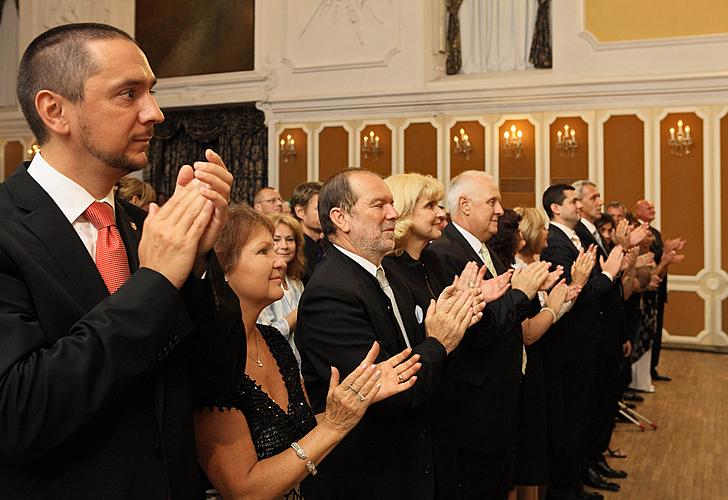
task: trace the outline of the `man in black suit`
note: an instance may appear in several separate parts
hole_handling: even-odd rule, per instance
[[[299,307],[296,342],[302,358],[302,372],[313,409],[317,414],[325,409],[331,366],[337,366],[343,378],[354,369],[376,340],[381,346],[379,360],[386,359],[408,347],[420,357],[421,365],[414,388],[371,406],[358,425],[348,434],[319,467],[319,474],[306,480],[303,494],[309,499],[332,498],[426,499],[434,497],[435,490],[428,401],[439,382],[444,361],[461,339],[468,321],[453,322],[455,307],[447,315],[440,307],[447,308],[448,290],[427,312],[416,306],[411,291],[393,276],[385,274],[380,262],[394,247],[394,227],[398,215],[392,204],[392,195],[385,183],[374,173],[358,169],[346,169],[327,180],[319,196],[319,212],[323,232],[331,243],[328,258],[318,266],[303,294]]]
[[[585,483],[590,486],[611,491],[619,491],[620,485],[609,481],[604,478],[623,478],[627,476],[625,472],[611,468],[603,455],[608,447],[615,424],[619,401],[623,392],[622,373],[625,364],[624,355],[627,346],[623,345],[621,331],[624,301],[620,279],[615,279],[611,291],[603,295],[601,299],[600,333],[595,364],[595,375],[588,403],[586,441],[586,452],[587,468]],[[572,184],[582,205],[581,220],[575,229],[583,247],[587,248],[593,245],[597,250],[598,260],[606,260],[610,251],[598,231],[595,224],[602,214],[602,198],[596,184],[588,180],[578,180]],[[601,268],[597,261],[595,268],[601,273]]]
[[[515,448],[518,403],[525,359],[521,328],[521,323],[531,312],[531,302],[547,276],[547,265],[539,263],[513,275],[512,288],[500,298],[489,303],[480,322],[469,329],[447,369],[448,392],[451,397],[448,420],[451,424],[450,449],[443,450],[445,456],[438,461],[449,465],[438,477],[442,497],[505,499],[510,488]],[[439,256],[447,277],[455,276],[470,261],[487,267],[486,278],[508,279],[507,269],[485,243],[498,232],[498,218],[503,214],[498,187],[491,177],[480,171],[467,171],[452,179],[448,193],[448,202],[453,221],[446,226],[440,239],[432,242],[429,247]]]
[[[619,270],[622,254],[620,247],[615,247],[606,261],[601,260],[601,270],[594,268],[586,281],[572,309],[547,331],[541,339],[544,357],[551,430],[549,456],[550,480],[547,498],[555,500],[569,500],[602,496],[584,491],[581,482],[586,471],[585,440],[586,412],[600,337],[602,297],[612,291],[614,279]],[[552,266],[562,265],[567,283],[572,284],[571,268],[574,262],[584,248],[575,230],[581,219],[582,205],[571,185],[556,184],[549,187],[543,195],[543,206],[551,222],[549,228],[548,245],[541,255],[542,259],[551,262]]]
[[[181,168],[176,192],[162,209],[153,204],[145,221],[143,211],[113,198],[113,186],[120,177],[147,165],[146,150],[155,125],[164,119],[151,92],[155,79],[143,53],[126,33],[111,26],[93,24],[59,26],[40,35],[27,47],[18,71],[18,96],[23,112],[42,149],[29,164],[21,165],[0,188],[0,422],[0,491],[4,498],[200,498],[192,427],[193,389],[201,381],[192,374],[188,352],[192,348],[200,357],[212,342],[219,342],[223,358],[197,360],[216,362],[232,383],[242,347],[239,333],[228,340],[213,335],[214,306],[208,280],[197,277],[213,271],[206,257],[225,219],[232,178],[217,155],[208,150],[208,161]]]
[[[316,264],[322,259],[323,248],[322,241],[322,232],[318,212],[318,199],[322,187],[322,183],[317,181],[311,181],[299,185],[295,188],[290,201],[292,214],[301,224],[304,235],[304,253],[306,260],[306,266],[304,274],[301,278],[304,284],[307,284],[314,271]]]

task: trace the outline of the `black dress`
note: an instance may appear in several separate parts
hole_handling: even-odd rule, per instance
[[[235,408],[241,411],[246,418],[259,461],[274,456],[288,449],[293,441],[299,440],[316,426],[315,416],[304,395],[299,368],[291,347],[286,340],[275,327],[257,324],[259,330],[277,364],[288,393],[288,407],[286,412],[244,372],[241,375],[236,393],[228,398],[220,398],[215,405],[219,408]],[[297,487],[283,497],[287,499],[300,498]]]

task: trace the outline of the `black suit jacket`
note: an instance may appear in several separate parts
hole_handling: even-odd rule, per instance
[[[304,494],[307,499],[332,498],[359,498],[424,499],[434,497],[433,461],[430,439],[428,400],[438,384],[446,353],[442,344],[431,338],[425,338],[424,323],[419,323],[412,294],[393,274],[387,274],[414,353],[420,354],[422,367],[418,373],[418,380],[412,389],[371,406],[360,422],[320,465],[318,475],[307,479],[304,485]],[[378,363],[403,350],[406,345],[397,325],[388,299],[373,276],[342,252],[331,245],[327,260],[319,264],[304,292],[299,305],[296,342],[302,358],[302,372],[313,409],[317,413],[324,411],[332,364],[338,368],[343,379],[362,361],[374,341],[380,342],[381,350]]]
[[[601,316],[600,334],[597,348],[599,356],[615,358],[621,361],[622,357],[622,322],[624,314],[624,304],[621,280],[615,276],[615,280],[609,292],[602,295],[600,300]],[[580,221],[575,230],[584,248],[588,248],[589,245],[596,245],[598,254],[595,268],[600,274],[602,271],[599,261],[600,256],[606,260],[608,256],[602,249],[584,224]]]
[[[116,204],[117,225],[126,246],[132,277],[111,297],[96,267],[78,235],[48,194],[30,177],[24,165],[0,187],[0,422],[0,493],[9,498],[200,498],[192,427],[193,383],[187,349],[194,347],[201,355],[216,314],[207,282],[190,278],[184,289],[190,304],[197,304],[191,316],[181,293],[156,271],[138,267],[137,247],[143,222],[142,211],[120,202]],[[243,341],[239,332],[221,347],[236,350],[234,355],[222,353],[216,361],[239,360]],[[229,377],[239,366],[224,369]]]
[[[453,382],[453,401],[451,415],[453,437],[456,447],[474,452],[498,453],[514,445],[520,387],[523,342],[520,323],[529,315],[531,305],[527,296],[519,290],[510,290],[501,298],[486,305],[483,319],[467,331],[452,360],[448,366],[447,375]],[[448,280],[460,273],[470,260],[483,265],[482,259],[453,225],[449,224],[444,230],[441,239],[432,242],[428,248],[435,252],[439,257]],[[506,269],[494,252],[490,252],[497,274],[502,274]],[[489,271],[485,278],[493,278]]]
[[[612,281],[603,274],[596,265],[571,310],[566,314],[543,335],[541,342],[546,358],[551,361],[584,364],[593,363],[597,354],[601,329],[602,317],[601,299],[614,288]],[[571,283],[571,267],[579,253],[572,242],[561,229],[551,224],[549,230],[548,245],[541,254],[541,260],[552,262],[552,268],[562,264],[567,283]]]

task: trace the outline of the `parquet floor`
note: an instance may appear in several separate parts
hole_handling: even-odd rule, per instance
[[[638,405],[637,410],[658,424],[658,430],[641,432],[636,426],[629,424],[618,424],[611,443],[628,454],[627,459],[609,459],[611,466],[626,470],[629,474],[628,479],[618,480],[623,488],[619,493],[604,493],[607,500],[728,500],[728,355],[670,350],[663,350],[660,363],[660,372],[672,376],[672,382],[655,382],[657,391],[653,394],[644,394],[645,402]]]

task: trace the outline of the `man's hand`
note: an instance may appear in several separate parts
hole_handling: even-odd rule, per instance
[[[626,359],[627,358],[629,357],[632,351],[632,345],[630,340],[627,340],[623,345],[623,355]]]
[[[572,286],[583,287],[586,283],[596,262],[596,245],[590,245],[586,252],[582,249],[572,265],[571,272]]]
[[[621,245],[625,248],[629,246],[629,241],[632,229],[629,223],[625,218],[619,222],[615,228],[614,233],[612,238],[614,243]]]
[[[426,336],[434,338],[442,344],[448,354],[454,350],[460,342],[473,317],[473,297],[471,293],[458,291],[455,285],[450,285],[439,295],[437,303],[432,299],[427,311],[425,321]]]
[[[144,223],[144,229],[138,250],[140,267],[150,268],[165,276],[176,288],[180,289],[188,277],[196,258],[199,241],[209,224],[215,209],[213,202],[200,195],[198,187],[192,185],[182,186],[178,185],[173,195],[162,208],[151,202],[149,209],[149,213]]]
[[[662,278],[656,272],[652,272],[650,283],[646,287],[648,291],[653,291],[657,290],[659,286],[662,281]]]
[[[507,292],[510,287],[510,282],[514,271],[510,269],[502,274],[487,280],[482,281],[481,288],[483,297],[486,303],[492,302],[500,298]]]
[[[629,237],[629,247],[636,246],[645,238],[650,231],[649,224],[643,223],[632,231]],[[626,222],[626,219],[623,221]]]
[[[621,266],[620,271],[625,272],[634,267],[639,249],[636,247],[629,249],[624,255]]]
[[[511,279],[511,288],[520,290],[526,294],[529,299],[533,299],[537,292],[541,289],[543,284],[549,275],[549,271],[550,263],[538,261],[530,264],[524,267],[515,270]]]
[[[646,267],[655,267],[654,253],[650,252],[637,256],[635,264],[635,268]]]
[[[679,252],[683,250],[687,242],[684,238],[677,238],[666,240],[663,245],[663,252],[667,252],[672,251]]]
[[[178,186],[196,186],[202,196],[213,202],[215,210],[211,221],[199,242],[194,269],[196,275],[201,276],[205,269],[205,256],[212,248],[227,218],[227,213],[233,177],[226,167],[221,157],[210,149],[206,149],[205,154],[207,162],[198,161],[194,163],[194,171],[187,164],[180,169],[177,182]]]
[[[455,276],[453,283],[457,291],[473,295],[473,315],[471,321],[471,326],[479,321],[482,317],[482,312],[486,306],[486,302],[481,288],[484,282],[483,278],[486,272],[486,267],[484,264],[479,270],[475,261],[467,263],[460,276]]]
[[[622,245],[618,245],[613,248],[608,257],[606,261],[600,256],[600,263],[602,271],[606,271],[614,278],[616,277],[620,269],[623,256]]]

